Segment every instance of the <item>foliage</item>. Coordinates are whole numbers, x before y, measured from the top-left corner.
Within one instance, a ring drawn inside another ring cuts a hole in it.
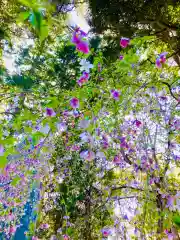
[[[89,23],[93,28],[95,33],[107,33],[113,41],[114,51],[119,45],[119,37],[127,37],[131,38],[135,36],[156,36],[162,41],[167,43],[174,50],[177,62],[180,66],[179,55],[179,34],[180,24],[179,19],[174,16],[179,16],[180,8],[179,1],[170,0],[170,1],[163,0],[159,1],[153,1],[149,0],[145,1],[135,1],[137,0],[125,1],[121,0],[113,1],[105,0],[107,1],[97,1],[92,0],[88,1],[90,8],[90,14]]]
[[[11,75],[6,71],[2,72],[1,88],[0,131],[0,219],[1,233],[0,237],[12,239],[22,220],[26,204],[31,198],[34,185],[40,193],[40,202],[37,198],[32,205],[36,205],[35,211],[31,211],[35,217],[28,222],[26,235],[31,239],[61,239],[88,240],[105,238],[109,235],[115,234],[123,239],[161,239],[166,236],[173,235],[178,236],[180,203],[179,180],[180,169],[179,142],[180,121],[179,112],[179,67],[168,64],[172,51],[167,44],[157,43],[156,37],[134,37],[121,52],[121,59],[114,53],[113,60],[109,55],[103,38],[92,38],[89,45],[90,53],[83,48],[78,48],[81,43],[88,45],[85,32],[81,32],[81,38],[78,36],[80,29],[74,29],[73,36],[75,42],[70,42],[71,35],[63,34],[57,36],[51,25],[51,14],[47,18],[38,10],[40,6],[24,0],[20,2],[27,8],[28,16],[23,11],[21,20],[30,19],[30,30],[37,36],[37,40],[32,48],[21,48],[16,63],[19,73]],[[42,37],[43,20],[51,28],[50,37]],[[159,54],[168,51],[167,58]],[[55,40],[49,39],[55,35]],[[155,49],[159,55],[154,53]],[[157,60],[161,63],[159,67]],[[175,22],[179,20],[173,18]]]

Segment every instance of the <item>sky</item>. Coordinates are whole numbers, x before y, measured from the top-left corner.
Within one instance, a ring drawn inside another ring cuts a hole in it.
[[[87,32],[91,29],[90,28],[86,20],[85,21],[86,6],[84,6],[80,9],[75,9],[68,14],[69,15],[67,20],[67,24],[71,26],[78,26],[83,30],[86,32]],[[3,56],[4,62],[4,64],[7,69],[8,69],[9,73],[11,73],[12,74],[15,70],[14,64],[16,56],[12,54],[7,54]],[[32,42],[30,39],[29,41],[30,45]],[[28,42],[26,39],[26,43],[28,44]]]
[[[88,32],[90,29],[90,27],[87,22],[85,18],[86,11],[86,7],[85,6],[81,9],[74,9],[71,13],[70,11],[68,23],[71,25],[78,25],[83,31]]]

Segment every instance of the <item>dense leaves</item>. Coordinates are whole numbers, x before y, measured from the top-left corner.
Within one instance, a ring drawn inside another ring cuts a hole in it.
[[[0,239],[18,239],[18,233],[26,239],[74,239],[87,240],[106,239],[110,236],[115,236],[119,239],[162,239],[166,237],[178,240],[180,203],[180,156],[179,139],[180,123],[179,108],[180,100],[179,77],[179,68],[172,58],[173,51],[168,43],[163,45],[155,36],[127,38],[118,39],[120,53],[108,54],[106,36],[89,39],[86,33],[79,28],[74,28],[72,32],[58,34],[59,29],[52,29],[51,3],[46,6],[48,17],[39,9],[39,2],[31,2],[23,0],[19,2],[28,9],[21,11],[21,22],[28,25],[30,30],[36,37],[31,47],[23,46],[16,50],[16,73],[11,74],[5,69],[1,73],[0,144]],[[149,7],[146,12],[152,17],[156,17],[157,13]],[[173,3],[169,1],[166,7],[171,6],[178,9],[177,1]],[[168,21],[176,25],[179,20],[174,17]],[[139,15],[142,6],[135,5],[131,3],[135,10],[139,8]],[[126,18],[128,4],[122,9]],[[159,7],[162,1],[158,1],[153,7]],[[42,30],[46,25],[50,30],[47,35],[46,30]],[[145,1],[142,5],[151,4],[151,1]],[[161,21],[168,16],[168,11]],[[52,3],[58,4],[57,0]]]

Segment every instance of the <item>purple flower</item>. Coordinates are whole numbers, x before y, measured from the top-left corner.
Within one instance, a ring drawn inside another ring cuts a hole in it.
[[[77,44],[80,42],[80,36],[76,33],[78,32],[74,32],[71,42],[72,40],[72,43]]]
[[[85,159],[86,160],[90,161],[94,159],[95,157],[95,153],[93,151],[85,150],[80,153],[80,157]]]
[[[106,229],[102,229],[101,231],[103,235],[103,237],[108,237],[111,233],[110,229],[104,228]]]
[[[70,104],[72,108],[79,108],[79,100],[77,98],[73,98],[70,100]]]
[[[69,236],[65,234],[64,236],[63,234],[63,239],[66,240],[70,240]]]
[[[79,51],[84,53],[87,54],[89,53],[89,47],[87,42],[83,41],[79,42],[76,46],[78,51],[79,49]]]
[[[171,234],[167,229],[163,231],[165,232],[164,233],[167,235],[168,239],[169,240],[173,240],[175,236],[172,232]]]
[[[119,91],[115,90],[111,90],[111,94],[112,96],[115,100],[119,100],[120,95]]]
[[[120,156],[116,155],[113,160],[114,165],[115,164],[119,164],[121,161]]]
[[[136,120],[134,122],[136,126],[136,127],[140,127],[142,123],[140,122],[142,121]]]
[[[163,53],[161,53],[156,60],[156,66],[159,68],[161,68],[163,63],[167,62],[166,61],[166,55],[169,53],[165,52]]]
[[[167,199],[167,203],[166,207],[170,208],[174,206],[174,204],[175,198],[173,196],[169,196]]]
[[[0,156],[3,156],[4,152],[4,148],[3,145],[0,144]]]
[[[56,114],[52,108],[46,108],[46,116],[52,117],[56,115]]]
[[[123,60],[124,56],[122,55],[120,55],[119,58],[121,60]]]
[[[125,214],[123,217],[124,220],[129,220],[127,215]]]
[[[86,82],[88,81],[89,77],[89,73],[85,72],[83,72],[83,74],[79,79],[77,82],[79,85],[80,86],[81,86]]]
[[[77,28],[74,33],[71,41],[76,45],[77,50],[79,50],[79,51],[84,53],[87,54],[89,53],[89,47],[87,42],[83,40],[83,36],[84,38],[87,34],[83,31],[79,29],[81,28]]]
[[[130,39],[128,38],[121,38],[120,42],[120,46],[123,48],[125,48],[129,45],[130,41]]]
[[[48,229],[49,228],[49,224],[45,223],[47,224],[41,224],[40,228],[43,229]]]

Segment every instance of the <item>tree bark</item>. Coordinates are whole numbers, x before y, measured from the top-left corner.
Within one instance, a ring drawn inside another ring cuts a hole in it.
[[[158,210],[158,214],[160,215],[162,213],[163,209],[163,205],[161,196],[158,192],[156,198],[156,202]],[[157,230],[157,234],[160,235],[163,231],[163,216],[159,216]]]

